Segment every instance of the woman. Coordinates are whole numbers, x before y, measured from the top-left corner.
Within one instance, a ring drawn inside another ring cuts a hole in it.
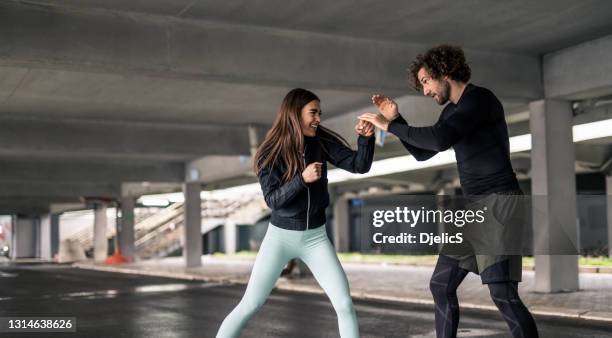
[[[246,292],[238,305],[224,320],[217,334],[218,338],[237,337],[247,321],[266,300],[286,263],[293,258],[299,258],[309,267],[318,282],[329,297],[336,312],[341,337],[358,337],[358,326],[346,276],[325,231],[325,210],[329,203],[329,195],[327,189],[327,162],[353,173],[364,173],[370,170],[374,149],[374,126],[366,122],[360,122],[354,127],[359,135],[357,151],[351,150],[345,140],[334,132],[320,125],[320,99],[312,92],[298,88],[290,91],[285,97],[272,127],[255,155],[254,168],[259,178],[266,203],[272,210],[271,221],[255,261]]]

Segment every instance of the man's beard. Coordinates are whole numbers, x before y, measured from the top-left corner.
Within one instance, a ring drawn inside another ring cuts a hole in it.
[[[439,98],[435,101],[440,105],[443,105],[447,103],[450,97],[450,85],[447,81],[443,81],[442,84],[442,88],[440,92],[441,93],[436,94],[437,98]]]

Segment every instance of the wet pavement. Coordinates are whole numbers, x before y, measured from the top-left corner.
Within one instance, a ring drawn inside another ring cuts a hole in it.
[[[213,337],[220,323],[242,296],[245,286],[225,285],[195,281],[78,269],[62,265],[29,264],[27,265],[0,265],[0,316],[68,316],[77,318],[77,333],[0,333],[2,337]],[[244,329],[242,337],[338,337],[334,311],[326,297],[322,295],[276,290],[266,303]],[[433,312],[430,305],[415,305],[386,301],[355,300],[362,337],[433,337]],[[596,322],[536,316],[542,337],[610,337],[612,325]],[[498,313],[467,309],[462,312],[460,337],[509,337],[506,326]]]
[[[546,293],[535,292],[534,288],[535,284],[534,271],[524,271],[519,290],[522,299],[532,312],[536,314],[612,322],[612,274],[602,273],[580,273],[580,290],[576,292]],[[421,304],[433,304],[429,287],[429,280],[433,271],[434,266],[418,266],[399,264],[380,264],[341,262],[347,275],[353,297],[360,299],[387,300]],[[89,262],[79,262],[75,266],[87,269],[154,275],[158,276],[201,280],[211,282],[220,282],[240,284],[246,284],[252,269],[253,259],[222,257],[203,255],[202,266],[195,268],[185,268],[183,257],[171,257],[138,261],[133,263],[116,266],[100,265]],[[479,276],[470,273],[458,289],[458,294],[462,307],[469,308],[496,310],[495,304],[491,300],[488,288],[482,285]],[[277,288],[284,290],[323,293],[315,279],[311,277],[292,279],[281,278],[276,284]]]

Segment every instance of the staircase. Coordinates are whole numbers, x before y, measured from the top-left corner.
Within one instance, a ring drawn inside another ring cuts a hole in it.
[[[135,234],[135,245],[138,258],[143,259],[166,256],[182,248],[182,240],[184,220],[184,202],[173,204],[155,213],[150,214],[136,213]],[[253,196],[242,196],[238,199],[208,199],[202,202],[202,233],[205,234],[224,224],[229,217],[241,224],[252,224],[268,213],[268,208],[260,195]],[[87,253],[93,249],[93,242],[91,229],[85,229],[70,237],[79,241]],[[114,241],[117,229],[109,228],[107,235],[109,241]]]

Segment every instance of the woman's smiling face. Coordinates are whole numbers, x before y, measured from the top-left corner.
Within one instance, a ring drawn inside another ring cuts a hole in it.
[[[317,129],[320,123],[321,112],[320,103],[318,100],[311,101],[302,108],[301,115],[301,125],[303,133],[306,136],[315,137]]]

